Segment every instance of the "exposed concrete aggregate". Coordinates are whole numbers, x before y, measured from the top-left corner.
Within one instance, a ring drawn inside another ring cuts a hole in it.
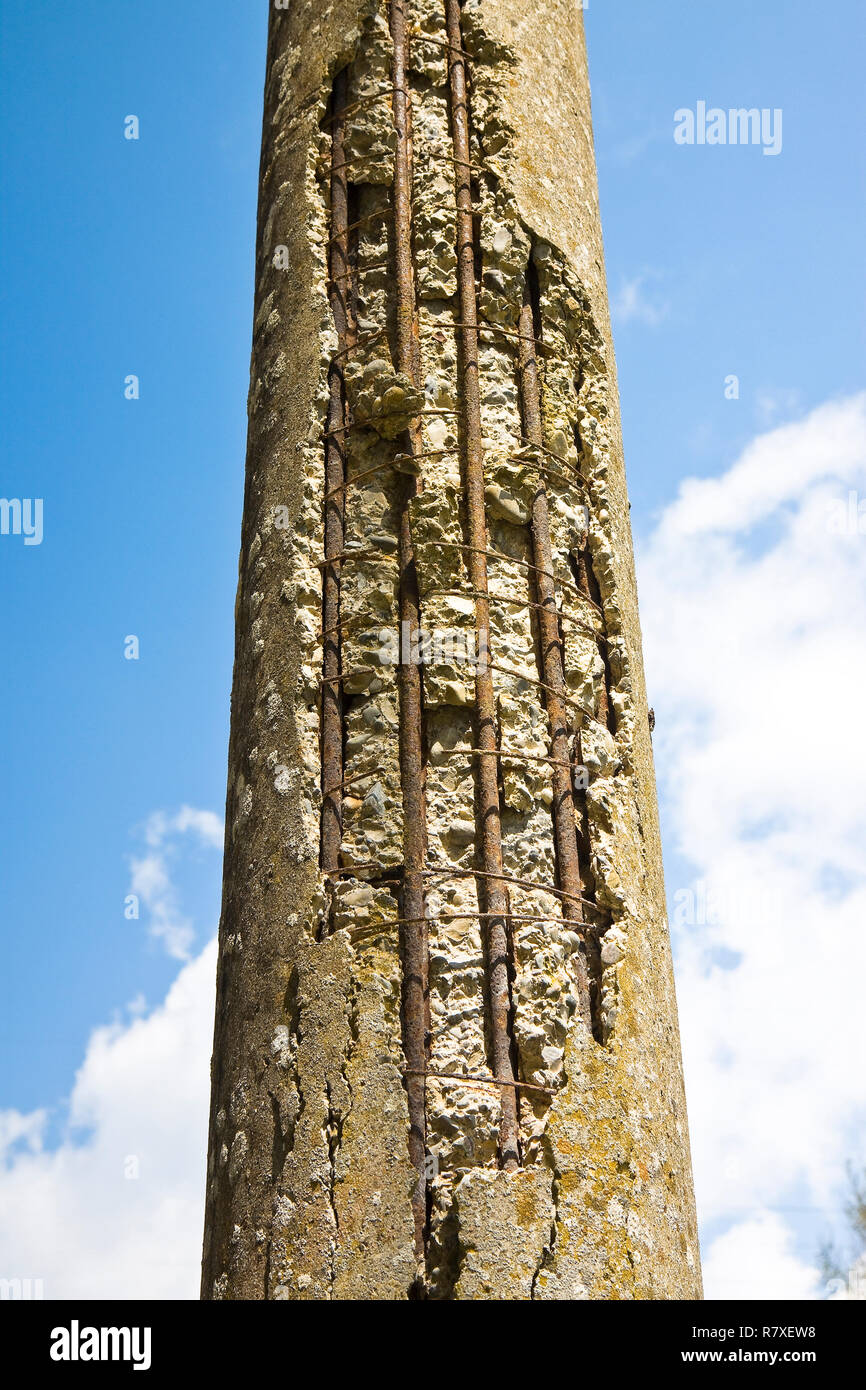
[[[301,0],[271,20],[250,409],[250,444],[237,614],[237,645],[203,1287],[204,1297],[339,1298],[528,1299],[697,1296],[700,1282],[612,351],[607,316],[582,39],[567,1],[464,0],[463,35],[472,70],[472,131],[479,232],[480,373],[490,556],[491,650],[498,704],[503,854],[511,885],[514,1047],[519,1078],[549,1092],[520,1092],[523,1167],[511,1174],[496,1169],[500,1096],[490,1072],[476,852],[473,691],[474,600],[467,581],[459,422],[454,182],[442,0],[411,0],[414,242],[421,390],[394,366],[390,190],[396,144],[389,96],[392,45],[384,0]],[[395,535],[405,467],[398,438],[420,411],[423,441],[419,488],[410,510],[424,630],[437,638],[422,648],[428,818],[429,914],[430,1054],[427,1093],[430,1220],[426,1270],[415,1262],[400,1015],[401,975],[398,879],[403,859],[396,667],[399,580]],[[353,427],[347,438],[346,536],[341,588],[344,741],[342,875],[329,882],[319,872],[323,430],[336,337],[327,295],[330,83],[351,62],[346,158],[352,167],[354,298],[360,344],[343,368]],[[588,770],[582,799],[591,921],[602,920],[597,1038],[580,1021],[576,966],[582,940],[557,892],[547,716],[539,676],[529,520],[540,476],[548,489],[554,572],[559,585],[575,761]],[[544,454],[523,440],[514,336],[530,257],[539,292]],[[580,556],[589,557],[600,606],[577,590]],[[286,247],[293,274],[275,268],[276,247]]]

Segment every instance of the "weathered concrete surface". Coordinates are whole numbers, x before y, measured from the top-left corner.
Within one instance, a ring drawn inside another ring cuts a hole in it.
[[[578,705],[576,751],[591,773],[584,806],[592,888],[611,925],[602,937],[598,1041],[580,1023],[574,993],[574,936],[546,888],[511,890],[512,912],[541,919],[514,926],[514,1039],[521,1077],[556,1093],[520,1102],[525,1166],[513,1175],[495,1170],[498,1093],[490,1084],[428,1082],[428,1148],[433,1168],[427,1269],[416,1267],[400,1027],[400,960],[396,898],[384,882],[363,882],[363,863],[401,864],[396,694],[388,675],[349,682],[344,771],[359,778],[346,793],[342,862],[353,873],[333,892],[318,872],[322,455],[328,364],[337,345],[326,292],[328,104],[333,74],[350,62],[356,102],[389,86],[388,6],[375,0],[301,0],[271,15],[262,161],[246,493],[241,551],[202,1295],[207,1298],[398,1299],[419,1295],[450,1299],[692,1298],[701,1295],[695,1218],[612,343],[610,338],[581,15],[569,0],[465,0],[462,29],[472,68],[473,160],[480,164],[481,314],[507,334],[483,336],[480,357],[490,546],[520,562],[531,556],[527,526],[535,475],[521,461],[521,425],[512,344],[528,258],[534,261],[545,344],[543,406],[546,447],[583,480],[572,488],[549,478],[555,571],[565,594],[578,551],[591,556],[602,611],[584,605],[565,635],[568,687]],[[460,566],[460,472],[454,411],[460,396],[454,345],[456,256],[446,71],[442,47],[413,43],[417,286],[424,395],[424,474],[412,517],[425,628],[468,634],[473,607]],[[489,1077],[483,998],[484,959],[473,879],[455,873],[430,886],[430,961],[433,1070]],[[470,666],[441,654],[423,668],[428,747],[429,863],[467,869],[475,863],[471,759],[452,756],[473,747]],[[346,633],[343,670],[370,667],[383,629],[396,626],[395,469],[383,469],[349,494],[346,542],[372,553],[343,570],[342,611],[370,619]],[[359,330],[380,326],[390,311],[387,224],[394,141],[389,102],[370,100],[349,128],[349,151],[358,161]],[[358,356],[346,382],[358,424],[348,463],[350,477],[391,460],[395,437],[417,404],[382,340]],[[507,873],[544,884],[556,881],[548,780],[542,763],[502,764],[503,848]],[[535,667],[528,574],[517,563],[491,571],[493,647],[513,670]],[[497,673],[501,745],[545,755],[548,724],[537,687]],[[406,8],[414,32],[444,38],[441,0],[415,0]],[[606,698],[616,714],[612,731],[599,719]],[[290,272],[273,265],[277,247],[285,246]]]

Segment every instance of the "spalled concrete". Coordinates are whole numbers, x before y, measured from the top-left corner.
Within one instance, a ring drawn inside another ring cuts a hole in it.
[[[491,1081],[476,854],[472,640],[474,600],[465,575],[454,185],[442,0],[410,0],[414,237],[421,391],[395,368],[393,341],[391,44],[387,5],[376,0],[301,0],[270,18],[246,490],[240,566],[203,1283],[204,1298],[467,1299],[686,1298],[700,1296],[698,1250],[613,354],[607,308],[582,29],[568,0],[465,0],[461,22],[471,70],[472,162],[477,167],[479,352],[491,605],[491,651],[498,705],[503,856],[510,886],[513,1042],[520,1092],[522,1167],[512,1174],[496,1169],[500,1091]],[[422,654],[428,821],[428,881],[430,1016],[427,1140],[430,1219],[425,1263],[415,1260],[400,1015],[401,969],[398,881],[403,856],[396,669],[391,660],[398,624],[397,516],[402,482],[399,435],[420,411],[423,439],[419,492],[410,505],[424,630],[438,637]],[[319,870],[323,444],[330,364],[338,347],[327,295],[329,101],[334,73],[351,64],[346,156],[352,165],[358,350],[345,366],[345,389],[355,423],[348,437],[345,556],[341,576],[345,788],[340,878],[328,881]],[[540,467],[545,469],[576,763],[587,768],[588,787],[577,794],[588,894],[598,906],[595,1037],[579,1017],[577,975],[581,938],[557,894],[547,716],[539,676],[529,523]],[[523,439],[514,335],[530,258],[538,284],[544,454]],[[596,600],[581,583],[581,559],[597,587]],[[277,247],[286,247],[290,272],[274,264]]]

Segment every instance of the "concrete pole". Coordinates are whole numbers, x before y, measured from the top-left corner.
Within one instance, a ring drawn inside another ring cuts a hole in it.
[[[598,203],[581,7],[566,0],[295,0],[271,11],[264,108],[246,488],[240,563],[202,1292],[205,1299],[607,1299],[700,1297],[700,1274],[681,1062]]]

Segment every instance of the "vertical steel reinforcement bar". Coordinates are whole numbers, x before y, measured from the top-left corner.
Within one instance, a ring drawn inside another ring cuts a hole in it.
[[[417,576],[411,528],[410,503],[418,487],[415,476],[405,476],[400,497],[398,546],[401,659],[398,673],[400,706],[399,752],[403,809],[402,959],[403,963],[402,1023],[410,1129],[408,1150],[419,1176],[413,1194],[416,1253],[420,1260],[424,1256],[427,1207],[425,1172],[426,1150],[426,1072],[429,1018],[428,948],[423,872],[426,856],[426,815],[421,668],[411,657],[417,652],[420,611]],[[396,366],[417,387],[420,375],[416,296],[412,254],[412,153],[411,98],[408,86],[408,41],[404,0],[391,0],[390,23],[393,46],[393,116],[396,135],[393,197],[394,209],[396,308]],[[424,452],[420,419],[414,419],[408,429],[407,450],[415,459]]]
[[[462,359],[461,395],[469,549],[467,555],[470,583],[475,594],[477,665],[475,683],[477,730],[477,801],[481,866],[485,874],[480,891],[487,911],[487,980],[493,1076],[502,1083],[499,1157],[502,1168],[515,1169],[520,1161],[518,1101],[512,1057],[507,888],[504,883],[498,774],[496,704],[490,663],[490,617],[486,554],[488,543],[485,509],[479,361],[467,79],[463,50],[459,0],[445,0],[448,62],[457,213],[458,289]]]
[[[342,692],[339,678],[341,665],[340,612],[341,557],[344,549],[347,415],[343,370],[344,359],[356,336],[351,297],[349,238],[349,195],[345,153],[345,112],[348,92],[348,69],[342,70],[334,79],[331,109],[331,234],[328,266],[330,303],[338,339],[338,352],[329,367],[329,395],[325,441],[324,552],[322,626],[323,633],[322,740],[322,774],[321,867],[326,874],[338,869],[342,834],[343,729]]]
[[[547,492],[543,478],[539,476],[531,512],[531,529],[542,674],[550,732],[550,755],[553,760],[553,799],[552,809],[559,887],[563,893],[563,916],[583,920],[581,897],[585,894],[581,873],[574,800],[574,788],[569,747],[569,728],[562,641],[557,609]],[[535,339],[540,336],[540,325],[536,325],[529,268],[519,322],[518,360],[524,437],[540,449],[544,448],[539,378]],[[588,1027],[592,1026],[585,956],[582,950],[577,953],[577,990],[581,1014]]]
[[[602,602],[600,590],[593,568],[588,536],[579,552],[577,560],[577,586],[580,592],[587,597],[600,614],[602,613]],[[610,678],[609,663],[604,642],[597,638],[596,643],[599,654],[604,666],[604,677],[600,687],[598,701],[598,720],[613,733],[614,721],[609,695]]]

